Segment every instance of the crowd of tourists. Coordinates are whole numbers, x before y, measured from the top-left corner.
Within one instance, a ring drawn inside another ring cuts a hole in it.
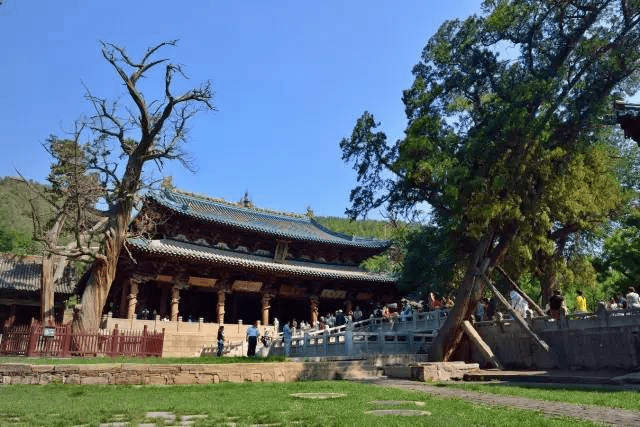
[[[621,292],[612,297],[607,301],[600,301],[599,306],[609,311],[614,311],[628,309],[640,309],[640,297],[634,287],[629,286],[627,290],[626,294]],[[560,290],[554,290],[546,306],[543,311],[546,315],[558,320],[571,314],[571,312],[567,306],[565,299]],[[495,296],[491,298],[483,298],[478,301],[473,314],[476,321],[488,321],[493,320],[497,313],[497,308],[499,305],[499,299]],[[526,298],[513,287],[509,294],[511,307],[523,318],[529,318],[533,316],[533,313]],[[576,291],[575,308],[572,314],[580,314],[589,312],[586,298],[582,290]]]

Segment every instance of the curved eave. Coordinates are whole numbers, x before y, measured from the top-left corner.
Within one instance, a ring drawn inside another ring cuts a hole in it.
[[[151,192],[148,197],[162,206],[178,214],[212,224],[216,224],[231,227],[243,231],[258,233],[280,239],[320,243],[340,247],[371,250],[381,252],[391,245],[391,241],[373,239],[355,238],[333,232],[305,217],[304,218],[268,213],[187,196],[186,195],[169,193],[176,201],[169,200],[166,195]],[[180,200],[188,201],[199,205],[203,211],[208,207],[215,208],[228,212],[233,212],[251,219],[242,221],[233,219],[231,215],[206,213],[195,210],[186,204],[179,204]],[[305,233],[305,229],[311,231]]]
[[[395,285],[396,280],[388,276],[364,272],[359,269],[334,266],[322,266],[315,264],[302,262],[278,263],[274,262],[269,258],[220,250],[172,240],[149,240],[136,238],[127,240],[128,248],[134,252],[137,251],[155,257],[171,258],[175,260],[219,266],[241,271],[249,271],[273,274],[285,274],[289,276],[308,279],[319,279],[344,280],[374,283],[382,285]]]

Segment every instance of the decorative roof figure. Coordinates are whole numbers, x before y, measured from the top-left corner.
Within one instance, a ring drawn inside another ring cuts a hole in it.
[[[240,201],[240,205],[246,208],[252,208],[253,206],[253,204],[249,196],[248,191],[249,190],[245,190],[245,192],[243,196]]]

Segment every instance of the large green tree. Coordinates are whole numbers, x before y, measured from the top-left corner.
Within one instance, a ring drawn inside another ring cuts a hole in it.
[[[599,142],[602,118],[621,89],[635,91],[640,54],[640,5],[638,1],[620,0],[486,0],[480,16],[445,22],[426,45],[421,60],[414,68],[415,83],[403,95],[408,123],[404,138],[390,145],[372,115],[366,112],[357,122],[352,135],[341,142],[344,159],[354,163],[360,184],[352,191],[349,215],[356,216],[385,204],[392,210],[407,211],[424,201],[432,206],[434,224],[444,229],[449,249],[465,267],[456,296],[456,304],[435,341],[432,356],[437,360],[450,358],[462,336],[461,322],[470,315],[483,288],[482,275],[489,274],[520,235],[539,240],[538,246],[551,245],[548,232],[556,227],[551,211],[553,202],[565,193],[557,193],[557,184],[570,174],[573,165]]]
[[[602,280],[610,282],[613,291],[624,292],[628,286],[633,286],[637,288],[640,284],[640,215],[637,211],[629,214],[605,241],[602,254],[597,263]]]

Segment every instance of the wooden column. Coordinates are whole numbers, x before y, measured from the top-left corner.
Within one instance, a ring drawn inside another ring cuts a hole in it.
[[[217,322],[220,324],[224,324],[225,308],[225,297],[226,293],[225,289],[219,289],[217,293],[218,297],[217,308]]]
[[[127,283],[123,282],[122,285],[120,304],[118,317],[122,318],[126,318],[128,313],[128,293],[129,287]]]
[[[262,321],[262,325],[268,325],[269,323],[269,317],[270,301],[273,296],[272,294],[268,293],[264,293],[263,292],[261,301],[262,303],[262,315],[261,319]]]
[[[315,326],[318,321],[319,303],[319,298],[317,295],[313,295],[309,297],[310,309],[310,323],[312,327]]]
[[[135,317],[137,303],[137,299],[139,287],[139,282],[133,279],[130,279],[129,284],[129,293],[127,299],[128,299],[127,310],[127,319],[134,319]]]
[[[40,319],[43,325],[54,321],[54,296],[55,284],[54,279],[53,254],[46,254],[43,258],[42,262],[41,287]]]
[[[10,308],[10,312],[9,316],[5,321],[4,325],[3,325],[5,329],[10,328],[14,325],[16,318],[16,305],[11,303]]]
[[[180,297],[179,293],[180,289],[178,285],[174,285],[171,290],[172,295],[171,298],[171,321],[176,321],[178,320],[179,312],[179,305]]]
[[[351,312],[353,311],[353,304],[351,300],[346,300],[345,303],[345,315],[347,315]]]
[[[162,285],[161,292],[160,300],[159,315],[163,318],[166,316],[169,311],[170,302],[169,299],[169,287],[165,284],[166,285]]]

